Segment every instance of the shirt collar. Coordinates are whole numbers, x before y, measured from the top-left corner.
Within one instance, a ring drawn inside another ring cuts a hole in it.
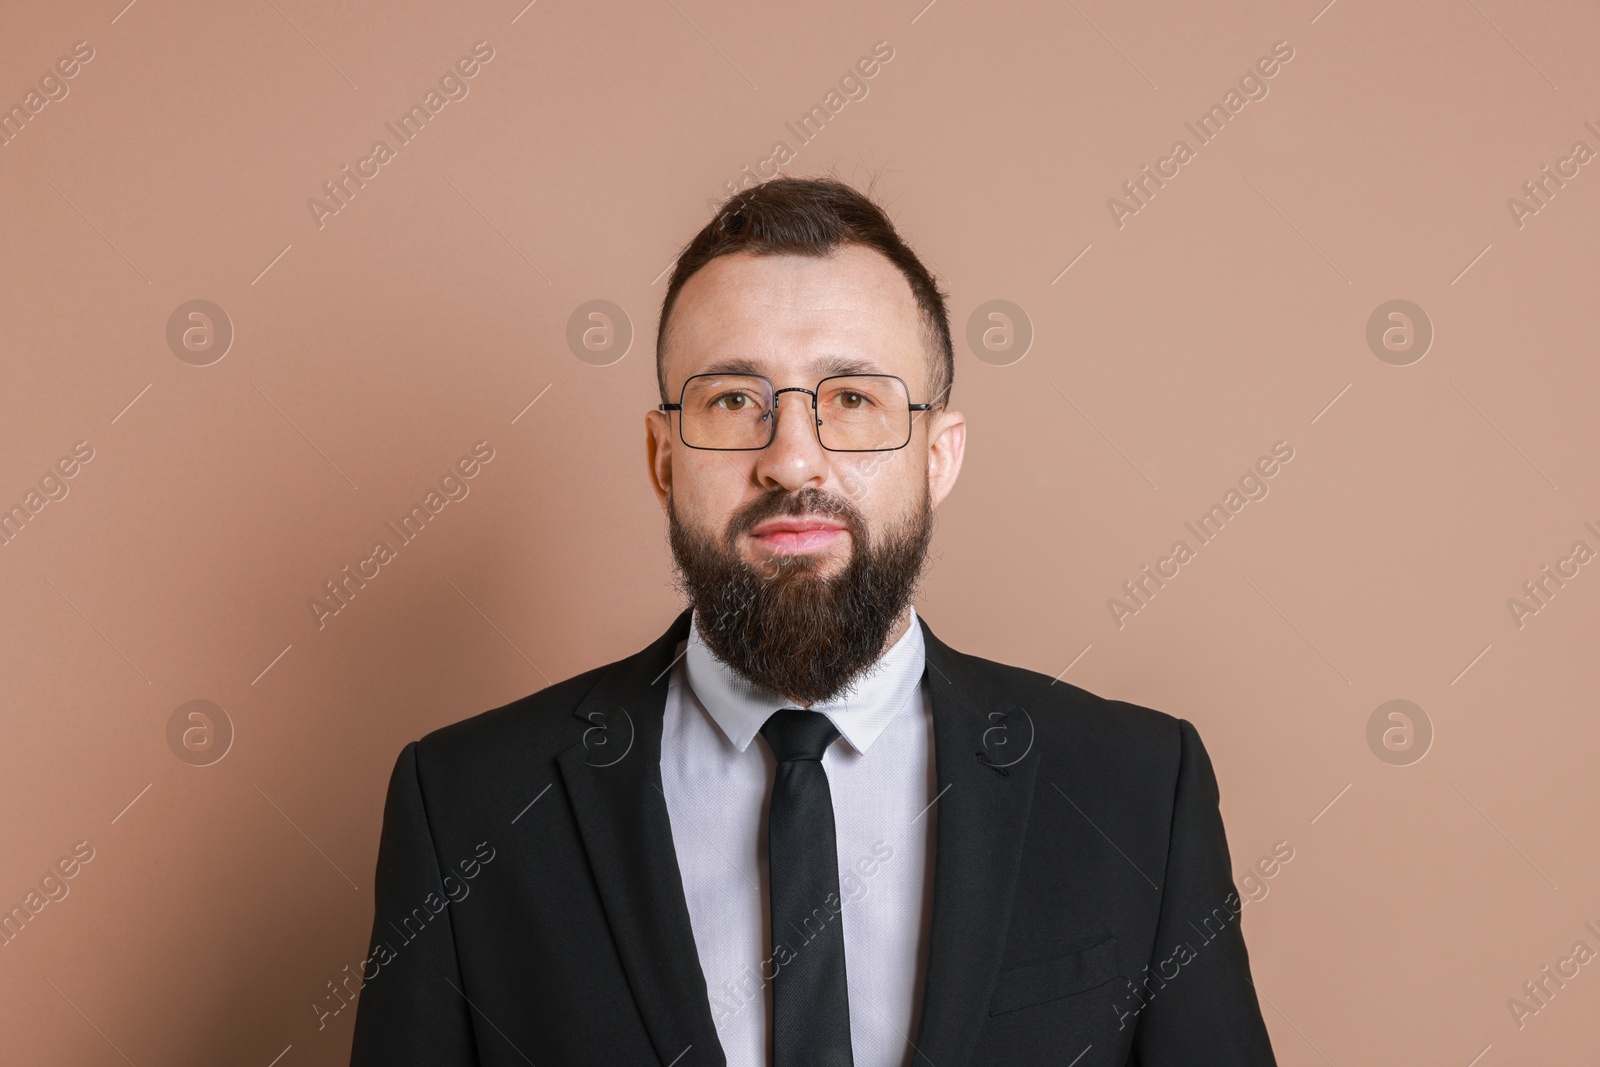
[[[811,709],[825,714],[855,751],[865,752],[890,724],[918,696],[925,665],[925,643],[914,606],[910,608],[910,624],[897,642],[835,698],[812,705]],[[717,657],[704,642],[693,615],[683,659],[689,687],[735,749],[743,753],[772,713],[793,703],[749,681]]]

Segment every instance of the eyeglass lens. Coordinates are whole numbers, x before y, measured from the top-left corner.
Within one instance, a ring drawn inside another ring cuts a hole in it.
[[[903,447],[910,435],[910,402],[905,386],[898,378],[882,375],[832,377],[818,383],[816,413],[818,438],[825,449],[848,451],[885,450]],[[759,449],[770,443],[776,422],[773,390],[767,378],[747,375],[696,375],[686,383],[680,412],[683,438],[692,447],[719,449]]]

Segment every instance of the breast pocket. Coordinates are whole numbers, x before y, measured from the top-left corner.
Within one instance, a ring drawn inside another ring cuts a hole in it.
[[[1080,950],[1042,961],[999,971],[988,1013],[993,1016],[1062,998],[1094,988],[1118,976],[1117,939],[1113,936]]]

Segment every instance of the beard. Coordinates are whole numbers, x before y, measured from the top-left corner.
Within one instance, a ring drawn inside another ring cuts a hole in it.
[[[872,538],[860,513],[846,501],[809,487],[792,494],[776,491],[756,499],[734,513],[721,541],[681,522],[668,495],[669,538],[676,566],[677,585],[694,610],[695,625],[709,650],[753,684],[806,706],[833,699],[882,656],[888,637],[916,595],[931,538],[933,514],[927,486],[911,515]],[[847,526],[852,550],[847,564],[831,577],[820,573],[832,558],[819,553],[778,554],[752,566],[736,550],[739,536],[769,518],[822,514]]]

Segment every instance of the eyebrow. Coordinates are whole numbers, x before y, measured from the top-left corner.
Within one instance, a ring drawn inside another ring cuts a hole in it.
[[[807,365],[820,377],[849,374],[878,374],[887,373],[875,362],[869,359],[835,355],[818,358]],[[758,362],[747,357],[733,357],[716,361],[695,373],[708,374],[741,374],[764,375],[764,371]]]

